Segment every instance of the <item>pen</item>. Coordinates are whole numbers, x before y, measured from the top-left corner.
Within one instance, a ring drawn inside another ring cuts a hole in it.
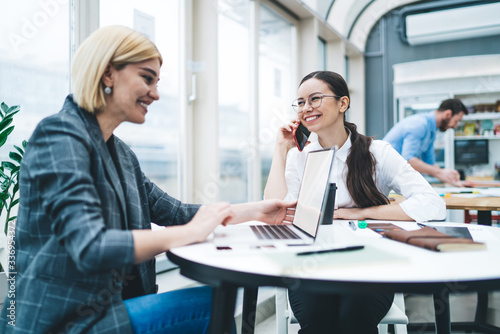
[[[323,253],[338,252],[348,251],[355,250],[363,249],[365,247],[362,245],[358,245],[356,246],[350,246],[343,248],[323,249],[324,250],[309,251],[297,253],[298,256],[307,255],[319,254]]]
[[[442,194],[440,194],[440,196],[449,197],[449,195],[454,194],[480,194],[480,192],[478,191],[458,191],[456,192],[449,192]]]
[[[349,226],[355,231],[357,229],[356,225],[353,221],[349,221]]]

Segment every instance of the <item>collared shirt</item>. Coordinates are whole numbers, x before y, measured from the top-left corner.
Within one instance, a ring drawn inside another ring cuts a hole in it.
[[[446,216],[446,207],[444,201],[432,188],[422,175],[416,171],[386,142],[378,140],[373,140],[370,146],[370,151],[376,160],[376,166],[374,178],[376,186],[381,193],[387,196],[391,190],[404,196],[406,200],[399,204],[406,214],[417,222],[422,222],[432,220],[443,220]],[[335,208],[351,208],[356,206],[347,189],[346,183],[348,168],[346,164],[346,160],[351,148],[350,135],[348,139],[335,155],[329,181],[336,184],[337,188],[335,204]],[[287,156],[285,175],[288,192],[285,200],[293,200],[297,199],[308,152],[321,149],[319,142],[315,141],[305,147],[301,153],[296,147],[290,150]]]
[[[431,113],[418,114],[405,118],[394,126],[386,135],[382,140],[389,142],[397,152],[401,154],[407,161],[415,157],[431,165],[435,164],[434,144],[437,128],[436,118],[434,112],[429,112]]]

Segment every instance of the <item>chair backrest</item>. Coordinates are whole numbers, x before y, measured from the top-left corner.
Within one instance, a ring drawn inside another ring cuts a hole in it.
[[[401,293],[396,293],[390,309],[386,315],[381,321],[379,325],[379,334],[383,334],[387,333],[387,328],[389,324],[394,324],[395,334],[407,334],[407,325],[409,321],[405,313],[404,295]],[[275,302],[276,306],[275,310],[276,312],[276,334],[288,334],[288,328],[290,324],[297,323],[289,304],[287,290],[286,288],[276,288]]]

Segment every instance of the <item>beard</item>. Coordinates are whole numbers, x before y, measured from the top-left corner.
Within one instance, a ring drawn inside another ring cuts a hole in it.
[[[451,119],[451,117],[448,119],[443,119],[441,122],[441,123],[438,128],[441,132],[445,132],[445,131],[450,128],[448,126]]]

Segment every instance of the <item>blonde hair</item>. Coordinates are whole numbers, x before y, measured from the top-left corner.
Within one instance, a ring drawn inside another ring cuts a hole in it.
[[[160,67],[163,61],[161,55],[153,42],[143,35],[136,31],[124,26],[108,26],[100,29],[91,34],[79,47],[74,57],[72,67],[73,95],[75,101],[82,108],[92,113],[94,113],[104,108],[106,104],[105,100],[104,85],[101,79],[109,63],[119,71],[128,64],[135,63],[157,58],[160,62]]]

